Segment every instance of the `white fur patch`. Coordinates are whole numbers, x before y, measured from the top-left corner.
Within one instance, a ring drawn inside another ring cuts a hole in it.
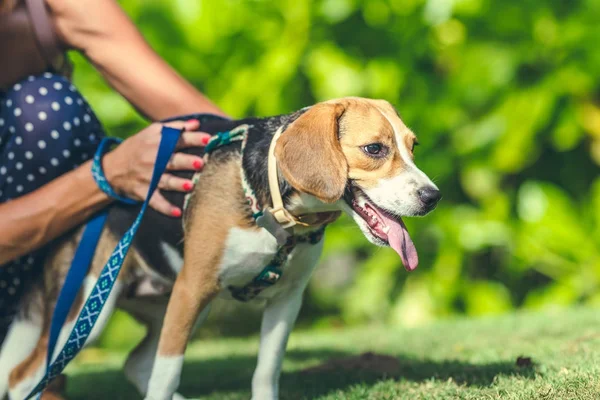
[[[160,244],[161,249],[167,260],[170,268],[178,274],[181,270],[183,266],[184,261],[182,256],[178,250],[171,245],[162,241]]]
[[[275,238],[268,232],[264,229],[256,230],[243,229],[239,228],[232,228],[229,232],[220,268],[220,279],[224,287],[231,285],[237,286],[247,284],[271,261],[277,250],[277,244]]]
[[[106,301],[97,321],[86,342],[86,346],[95,341],[104,328],[114,309],[116,301],[120,293],[122,286],[121,282],[117,280],[111,293]],[[45,372],[46,366],[44,361],[37,369],[34,374],[24,379],[9,389],[9,397],[17,399],[26,397],[43,376]],[[66,342],[74,326],[75,320],[65,323],[60,332],[52,359],[56,358]],[[97,281],[97,277],[91,276],[87,276],[84,281],[83,288],[83,297],[87,299]],[[33,344],[37,344],[37,339]]]
[[[120,302],[123,309],[129,312],[146,325],[148,330],[146,335],[142,341],[130,354],[125,364],[125,374],[131,383],[133,383],[141,394],[145,395],[148,391],[155,358],[158,347],[162,326],[168,303],[167,299],[145,298],[147,299],[136,298]],[[191,335],[204,322],[210,311],[210,304],[201,312],[196,321],[192,330]],[[174,393],[173,399],[184,399],[181,395]]]
[[[41,333],[41,325],[37,317],[33,320],[23,319],[16,319],[11,325],[0,351],[0,399],[4,397],[8,390],[8,383],[9,375],[13,368],[19,364],[33,351]]]
[[[170,400],[174,398],[173,394],[174,394],[179,385],[182,366],[184,359],[183,355],[178,356],[156,356],[148,388],[148,392],[145,398],[147,400]]]

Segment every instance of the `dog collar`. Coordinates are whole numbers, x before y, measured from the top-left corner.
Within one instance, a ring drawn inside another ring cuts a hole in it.
[[[302,225],[306,225],[303,223],[298,221],[284,206],[279,186],[277,167],[277,161],[274,153],[277,141],[279,138],[283,130],[283,125],[275,133],[271,141],[268,154],[268,180],[272,203],[273,207],[269,210],[278,223],[285,229],[292,227],[297,224]]]

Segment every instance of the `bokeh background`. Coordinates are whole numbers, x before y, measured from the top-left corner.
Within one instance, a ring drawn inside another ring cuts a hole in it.
[[[421,143],[416,152],[416,162],[441,187],[444,197],[436,211],[424,218],[405,219],[420,255],[420,267],[409,275],[393,251],[373,247],[347,217],[328,228],[325,253],[307,293],[300,324],[305,327],[375,323],[412,326],[457,314],[477,315],[502,313],[519,308],[562,307],[577,303],[600,305],[600,11],[600,0],[541,1],[443,0],[284,0],[280,1],[190,0],[124,0],[120,2],[157,52],[233,117],[284,114],[322,100],[344,96],[360,96],[386,99],[396,106],[406,124],[416,132]],[[109,89],[82,57],[75,55],[75,80],[96,110],[109,133],[123,137],[135,132],[146,124],[116,93]],[[234,312],[222,304],[203,334],[243,334],[259,330],[256,314]],[[121,313],[113,322],[103,342],[127,342],[132,330],[140,329]]]

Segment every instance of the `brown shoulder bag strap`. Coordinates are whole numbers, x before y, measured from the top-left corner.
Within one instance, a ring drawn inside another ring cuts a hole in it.
[[[61,47],[47,8],[45,4],[44,0],[25,0],[34,32],[42,54],[50,66],[57,72],[61,71],[65,66],[65,60],[64,49]]]

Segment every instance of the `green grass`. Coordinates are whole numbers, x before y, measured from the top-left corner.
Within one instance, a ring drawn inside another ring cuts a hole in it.
[[[396,330],[378,326],[335,330],[295,332],[291,336],[281,381],[281,399],[495,399],[600,399],[600,310],[578,308],[549,313],[521,313],[492,318],[447,320],[416,329]],[[255,361],[258,337],[246,339],[217,339],[196,341],[188,348],[180,392],[189,397],[215,400],[250,399],[250,383]],[[127,383],[120,369],[125,354],[91,349],[84,352],[71,368],[67,391],[70,399],[134,399],[139,398],[132,386]],[[397,358],[397,371],[387,372],[361,368],[356,365],[349,369],[338,366],[316,372],[305,369],[325,364],[329,360],[353,356],[368,351]],[[532,357],[532,366],[516,366],[518,356]]]

